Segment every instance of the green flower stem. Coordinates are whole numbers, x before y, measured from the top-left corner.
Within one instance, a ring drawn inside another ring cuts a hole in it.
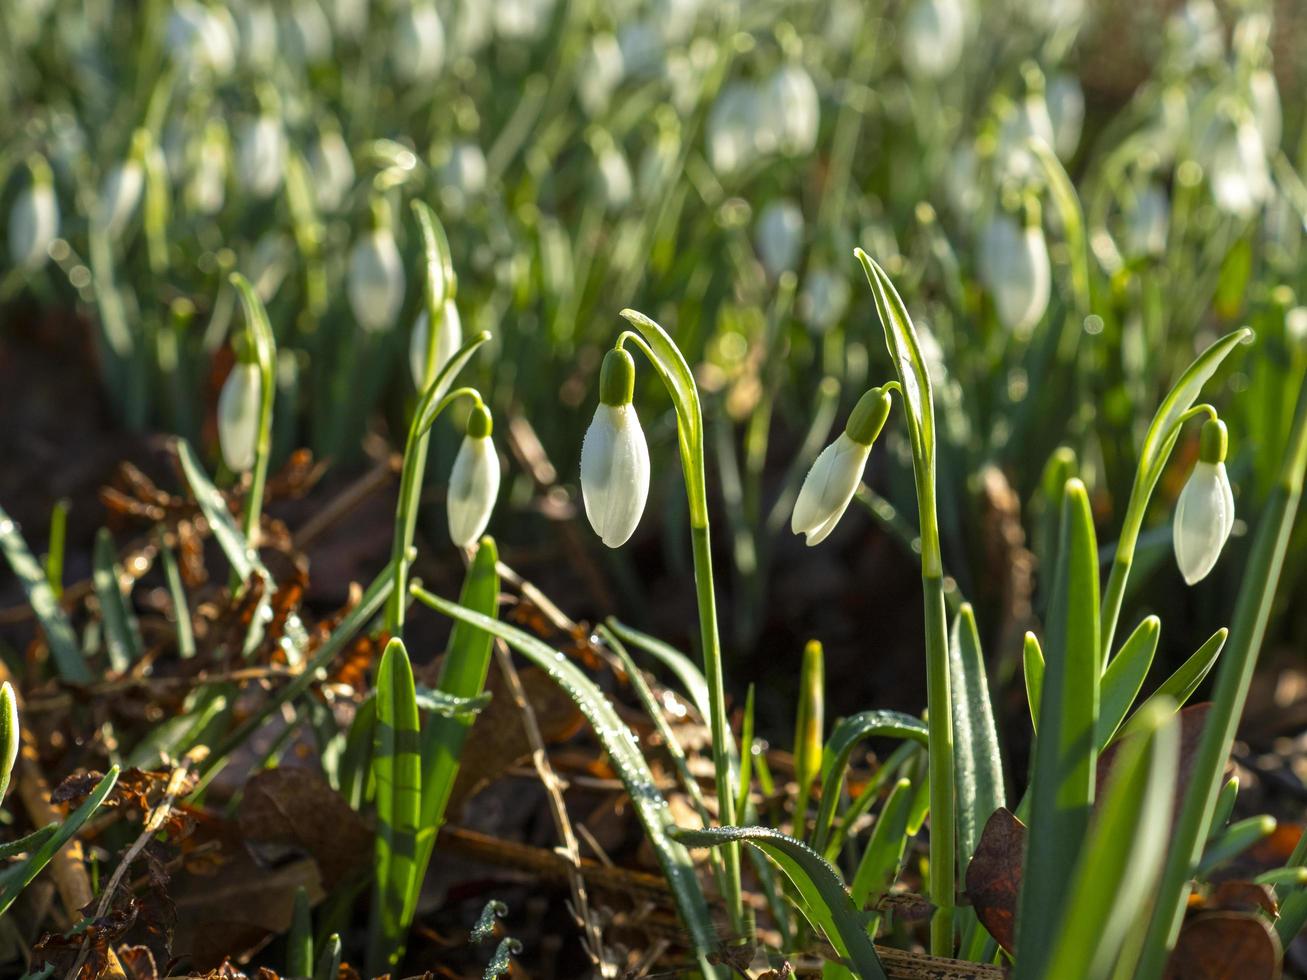
[[[475,388],[462,387],[448,393],[430,408],[426,408],[429,400],[425,398],[414,415],[406,443],[392,544],[392,563],[393,589],[386,608],[385,628],[392,637],[402,636],[406,610],[407,578],[412,552],[427,456],[428,436],[431,426],[445,408],[461,397],[472,398],[476,406],[481,404],[481,396]],[[435,391],[434,381],[428,392]]]
[[[691,372],[669,336],[655,322],[628,309],[622,313],[640,332],[622,331],[615,345],[618,350],[629,340],[647,356],[671,397],[677,413],[678,441],[688,502],[704,673],[708,686],[711,734],[719,819],[723,827],[735,825],[735,784],[731,735],[726,716],[722,659],[713,580],[709,518],[706,491],[702,411]],[[740,849],[737,841],[724,845],[725,901],[735,930],[743,926],[743,909],[740,882]],[[666,351],[655,353],[654,344]]]
[[[237,289],[253,341],[253,348],[260,375],[260,400],[255,459],[250,487],[246,497],[242,525],[243,533],[250,548],[258,550],[258,531],[271,454],[273,410],[276,392],[276,346],[265,308],[247,279],[239,273],[231,273],[230,282]],[[231,574],[231,587],[233,592],[243,585],[234,569]]]
[[[1193,773],[1173,836],[1137,976],[1144,978],[1161,976],[1169,949],[1175,945],[1187,901],[1190,875],[1200,858],[1223,781],[1224,768],[1247,697],[1250,684],[1275,599],[1276,591],[1302,493],[1307,464],[1307,389],[1300,394],[1283,467],[1265,506],[1240,589],[1231,627],[1229,644],[1218,666],[1211,707],[1197,752]]]
[[[1117,625],[1138,539],[1152,494],[1184,424],[1193,418],[1204,415],[1213,421],[1218,418],[1215,408],[1205,403],[1193,407],[1180,414],[1161,441],[1162,449],[1159,458],[1150,465],[1143,465],[1136,474],[1103,599],[1101,614],[1102,648],[1101,661],[1104,665],[1110,658],[1115,629]]]

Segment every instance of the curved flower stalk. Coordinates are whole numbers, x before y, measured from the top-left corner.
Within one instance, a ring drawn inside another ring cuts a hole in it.
[[[8,221],[8,250],[10,260],[15,266],[33,268],[44,263],[48,255],[48,251],[59,231],[60,215],[58,203],[54,190],[52,171],[45,158],[34,154],[26,163],[32,180],[18,195],[14,202]]]
[[[1173,528],[1173,544],[1178,565],[1187,584],[1192,585],[1206,577],[1215,565],[1234,525],[1234,499],[1224,463],[1227,451],[1228,436],[1225,424],[1218,419],[1209,419],[1204,423],[1201,436],[1200,457],[1177,502]]]
[[[688,502],[704,675],[708,685],[709,715],[720,823],[728,827],[736,822],[734,749],[726,716],[722,664],[710,550],[710,536],[706,489],[702,410],[694,378],[683,356],[663,327],[639,312],[627,308],[620,313],[635,329],[623,331],[605,360],[601,380],[601,403],[583,445],[582,484],[588,518],[605,543],[614,548],[626,540],[638,521],[647,495],[648,468],[647,451],[630,403],[634,380],[633,361],[623,347],[628,341],[645,353],[671,398],[676,412],[679,449]],[[744,922],[740,886],[740,854],[738,845],[728,845],[724,859],[725,902],[735,928]]]
[[[635,530],[647,501],[650,479],[650,465],[647,444],[636,412],[632,403],[634,384],[634,361],[626,350],[614,349],[606,355],[601,369],[600,402],[583,441],[581,461],[581,485],[586,514],[593,528],[607,547],[617,548],[626,542]]]
[[[474,546],[486,529],[498,494],[500,483],[500,463],[491,438],[493,426],[490,411],[478,399],[469,415],[464,439],[456,456],[449,481],[447,506],[448,526],[452,542],[459,548],[468,549]]]
[[[891,406],[891,397],[887,388],[875,387],[863,394],[839,437],[822,451],[814,462],[803,484],[795,504],[791,525],[794,534],[805,534],[808,547],[815,546],[829,536],[846,510],[860,482],[870,451],[888,416]]]
[[[347,281],[348,297],[355,320],[365,331],[376,333],[388,330],[394,325],[403,303],[405,287],[405,274],[394,236],[390,208],[384,197],[375,195],[371,204],[369,232],[355,244],[350,254]]]

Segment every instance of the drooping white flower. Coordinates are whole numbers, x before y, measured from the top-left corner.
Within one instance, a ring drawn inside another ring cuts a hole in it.
[[[501,0],[488,6],[494,11],[494,30],[501,38],[519,41],[528,41],[539,37],[546,28],[554,5],[555,0]],[[471,2],[467,7],[476,7],[481,5]]]
[[[1203,427],[1200,456],[1177,502],[1173,527],[1173,542],[1178,566],[1187,584],[1194,584],[1206,577],[1215,565],[1234,525],[1234,499],[1224,463],[1227,436],[1224,424],[1218,420],[1208,420]]]
[[[449,532],[454,545],[463,548],[472,547],[486,529],[498,495],[501,475],[499,459],[491,438],[492,425],[489,411],[479,403],[470,414],[466,433],[455,459],[448,486],[447,511]]]
[[[191,73],[210,72],[219,77],[229,74],[235,63],[237,28],[226,8],[205,5],[189,0],[181,0],[171,9],[165,32],[165,43],[172,58]]]
[[[638,524],[647,500],[650,478],[650,465],[647,444],[633,404],[634,364],[629,353],[615,349],[606,355],[601,372],[600,401],[583,441],[580,470],[583,501],[591,526],[609,548],[618,548],[628,540]]]
[[[1196,66],[1216,63],[1225,55],[1225,30],[1220,14],[1212,0],[1189,0],[1182,10],[1171,16],[1166,27],[1168,46],[1179,68],[1189,70]]]
[[[221,390],[217,407],[217,424],[220,447],[224,461],[233,472],[244,472],[254,464],[258,431],[262,387],[260,368],[253,361],[238,361],[231,370]]]
[[[768,272],[773,278],[779,277],[782,273],[796,268],[803,242],[804,230],[804,220],[802,212],[796,202],[787,197],[769,202],[763,209],[757,221],[755,239],[760,259]]]
[[[1047,110],[1053,130],[1053,147],[1058,157],[1065,161],[1073,157],[1080,143],[1085,111],[1084,93],[1075,74],[1063,72],[1053,76],[1048,83],[1046,94]]]
[[[58,233],[60,216],[50,168],[44,160],[35,156],[29,166],[32,176],[31,182],[21,190],[14,201],[8,220],[8,253],[10,261],[16,266],[34,267],[43,263],[47,258],[48,250]]]
[[[793,533],[805,535],[807,545],[811,547],[820,543],[833,531],[849,505],[860,482],[871,449],[888,415],[891,399],[888,392],[880,388],[874,388],[863,395],[841,434],[819,454],[806,476],[793,510],[791,525]]]
[[[1270,153],[1279,149],[1282,135],[1282,106],[1274,73],[1264,67],[1253,71],[1249,79],[1249,93],[1253,116],[1262,139],[1264,151]]]
[[[993,217],[982,233],[980,248],[980,271],[982,280],[993,298],[1000,324],[1019,336],[1027,335],[1043,316],[1047,308],[1051,292],[1051,271],[1045,239],[1037,215],[1028,216],[1023,225],[1016,216],[1001,212]]]
[[[632,195],[633,181],[632,175],[624,153],[610,141],[606,142],[597,152],[598,182],[601,197],[608,209],[614,211],[620,210],[629,203]]]
[[[774,74],[766,84],[762,100],[762,120],[758,135],[760,148],[767,152],[775,150],[786,156],[801,156],[812,152],[816,144],[820,120],[820,104],[817,89],[808,73],[800,65],[787,65]]]
[[[620,27],[617,38],[622,58],[623,71],[625,76],[648,77],[658,75],[664,62],[665,48],[658,27],[647,20],[627,21]]]
[[[808,270],[805,274],[798,305],[800,315],[809,329],[816,333],[824,333],[840,321],[848,306],[851,295],[851,288],[846,278],[824,267],[816,267]]]
[[[707,123],[707,138],[709,159],[714,171],[723,176],[738,172],[757,157],[759,152],[760,108],[761,97],[753,86],[737,80],[724,86],[710,111]]]
[[[1214,201],[1221,210],[1242,218],[1250,217],[1271,194],[1272,189],[1265,149],[1259,129],[1249,113],[1236,111],[1219,112],[1205,131],[1199,155],[1207,172]]]
[[[225,197],[225,188],[228,166],[228,140],[226,127],[222,120],[214,118],[209,121],[195,151],[194,168],[186,188],[185,197],[190,207],[202,214],[213,214],[221,210]]]
[[[240,43],[240,58],[243,63],[251,67],[263,69],[272,65],[276,60],[278,48],[278,27],[275,13],[272,4],[260,1],[241,5],[235,13]]]
[[[465,141],[453,144],[439,170],[441,202],[453,216],[460,215],[472,200],[484,190],[487,176],[487,161],[481,148],[476,142]]]
[[[622,80],[624,73],[622,50],[616,37],[607,31],[595,35],[591,40],[578,73],[577,92],[578,98],[585,112],[592,117],[602,114],[608,107],[612,94]]]
[[[962,54],[965,30],[965,11],[960,0],[916,0],[906,14],[902,28],[901,41],[904,64],[909,72],[921,78],[938,79],[947,76],[956,66]]]
[[[435,359],[431,377],[433,378],[462,346],[461,318],[455,303],[451,298],[444,303],[440,330],[436,342]],[[420,392],[425,387],[427,347],[430,330],[429,315],[424,307],[416,319],[410,340],[409,355],[410,367],[415,386]]]
[[[403,303],[405,287],[405,275],[400,255],[392,232],[387,222],[377,224],[354,245],[349,258],[347,280],[347,292],[354,317],[363,329],[376,332],[389,329],[394,325]]]
[[[298,65],[315,65],[328,61],[332,54],[331,24],[317,0],[295,0],[288,8],[283,21],[281,34],[284,40],[284,50],[291,61]]]
[[[1128,214],[1126,220],[1126,249],[1131,256],[1157,256],[1165,252],[1168,235],[1170,215],[1169,200],[1164,190],[1150,182],[1138,193],[1133,208]]]
[[[111,239],[119,238],[140,202],[144,187],[145,171],[143,160],[132,157],[114,166],[107,174],[102,184],[99,206],[99,220]]]
[[[444,63],[445,51],[445,38],[443,25],[434,6],[424,0],[418,0],[405,8],[398,16],[395,23],[394,44],[391,54],[392,62],[397,76],[405,82],[414,82],[428,80],[436,76]]]
[[[1052,149],[1056,143],[1056,135],[1046,99],[1044,76],[1037,66],[1029,63],[1024,70],[1026,93],[1020,101],[1007,107],[1000,126],[998,155],[1007,174],[1014,178],[1024,178],[1037,172],[1038,166],[1027,146],[1032,138],[1040,139]]]
[[[286,149],[284,133],[278,120],[269,113],[261,113],[257,118],[245,122],[238,142],[237,159],[237,169],[241,187],[254,198],[266,198],[275,193],[282,184]]]
[[[340,207],[355,181],[355,169],[350,151],[339,130],[333,126],[322,129],[308,152],[308,164],[313,176],[316,202],[323,211],[334,212]]]

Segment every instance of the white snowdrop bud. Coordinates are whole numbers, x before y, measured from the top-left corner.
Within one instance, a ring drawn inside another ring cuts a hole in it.
[[[796,269],[803,243],[804,229],[804,218],[798,204],[788,197],[769,202],[763,209],[757,221],[755,239],[760,258],[769,275],[776,279],[784,272]]]
[[[253,465],[255,458],[261,400],[262,382],[259,366],[253,361],[238,360],[231,370],[222,388],[217,405],[217,424],[220,447],[224,461],[233,472],[243,472]]]
[[[714,170],[723,176],[738,172],[757,157],[759,146],[759,108],[760,96],[752,86],[744,82],[732,82],[723,87],[714,103],[707,122],[707,139],[709,160]]]
[[[347,279],[347,292],[354,317],[363,329],[375,332],[387,330],[394,325],[403,303],[405,288],[405,275],[400,255],[390,225],[388,209],[382,197],[373,201],[373,226],[354,246],[349,257]]]
[[[128,159],[114,166],[106,175],[101,186],[98,213],[98,220],[111,239],[118,239],[134,214],[142,196],[145,178],[145,154],[148,148],[149,138],[147,131],[137,130],[133,137]]]
[[[398,77],[407,83],[429,80],[438,74],[444,62],[445,50],[445,38],[443,26],[437,11],[430,3],[420,0],[411,4],[398,15],[395,25],[394,44],[391,54],[393,66]]]
[[[960,0],[916,0],[906,14],[902,29],[901,41],[904,64],[909,72],[921,78],[937,79],[945,77],[954,70],[962,54],[965,30],[965,12]]]
[[[1253,71],[1249,79],[1249,94],[1253,116],[1262,140],[1264,152],[1272,153],[1279,149],[1282,135],[1282,108],[1278,88],[1274,74],[1266,68],[1260,68]]]
[[[444,366],[462,346],[462,331],[460,314],[453,300],[448,298],[444,304],[439,333],[436,340],[435,356],[430,378],[434,378]],[[428,377],[426,368],[427,350],[430,328],[429,315],[424,307],[417,318],[410,339],[409,355],[410,367],[416,389],[420,392],[426,387]]]
[[[481,148],[477,143],[464,141],[452,146],[439,170],[441,202],[453,216],[461,215],[472,199],[484,191],[487,174],[487,161]]]
[[[18,193],[8,219],[8,253],[14,266],[35,267],[45,262],[50,247],[58,233],[60,220],[58,203],[54,190],[52,172],[45,159],[34,155],[28,163],[32,181]]]
[[[1062,73],[1054,76],[1048,83],[1046,95],[1047,110],[1053,131],[1053,148],[1060,159],[1068,160],[1075,154],[1080,142],[1085,110],[1084,94],[1077,78],[1070,73]]]
[[[1249,218],[1271,194],[1272,187],[1261,133],[1248,111],[1235,109],[1229,112],[1219,112],[1205,131],[1200,152],[1209,180],[1213,198],[1218,208],[1237,217]]]
[[[339,209],[354,184],[356,175],[351,153],[338,128],[333,125],[323,128],[309,150],[308,164],[313,177],[316,204],[325,212],[333,212]]]
[[[230,74],[235,62],[237,29],[228,11],[220,7],[212,7],[188,0],[180,0],[170,12],[165,31],[165,43],[171,57],[192,74],[208,72],[220,77]]]
[[[1056,137],[1046,98],[1044,77],[1038,67],[1028,63],[1023,70],[1027,93],[1017,104],[1008,108],[1001,125],[999,136],[999,158],[1008,174],[1019,179],[1037,173],[1038,166],[1027,147],[1029,140],[1035,138],[1042,140],[1051,148],[1056,145]]]
[[[763,102],[764,115],[762,130],[770,130],[774,148],[785,156],[800,156],[812,152],[816,144],[820,120],[819,97],[814,83],[806,71],[798,65],[788,65],[776,73],[767,84]]]
[[[241,187],[255,198],[266,198],[275,193],[282,184],[285,158],[285,137],[279,121],[269,113],[264,112],[254,119],[246,121],[242,128],[237,154],[237,169]]]
[[[846,510],[859,484],[872,446],[887,419],[891,404],[891,395],[882,388],[872,388],[861,397],[842,433],[820,453],[807,474],[794,507],[791,525],[793,533],[805,535],[807,546],[815,546],[825,539],[833,530]]]
[[[980,271],[982,280],[992,296],[1000,324],[1018,336],[1027,336],[1046,312],[1051,292],[1051,271],[1048,253],[1039,217],[1038,204],[1028,199],[1024,224],[1012,215],[1000,212],[993,217],[982,233],[980,248]]]
[[[613,349],[605,357],[600,376],[600,402],[584,438],[580,465],[582,493],[587,516],[594,530],[609,548],[618,548],[628,540],[638,524],[647,500],[650,478],[650,465],[647,444],[633,404],[634,362],[625,350]]]
[[[1165,252],[1168,235],[1170,214],[1169,200],[1165,192],[1154,184],[1150,183],[1140,191],[1126,220],[1126,247],[1130,256],[1158,256]]]
[[[455,459],[449,482],[447,502],[448,523],[451,539],[457,547],[471,548],[485,531],[495,504],[500,484],[500,463],[491,438],[492,420],[488,409],[478,402],[469,416],[466,433]]]
[[[1224,463],[1227,445],[1227,434],[1225,424],[1213,418],[1204,423],[1201,438],[1200,457],[1177,502],[1173,527],[1173,543],[1178,566],[1187,584],[1193,585],[1207,576],[1215,565],[1234,525],[1234,499]]]

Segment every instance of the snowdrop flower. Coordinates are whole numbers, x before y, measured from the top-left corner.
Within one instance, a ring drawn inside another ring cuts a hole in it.
[[[603,201],[609,210],[616,211],[624,207],[632,198],[633,178],[625,156],[620,149],[609,139],[605,139],[596,147],[598,170],[598,184]]]
[[[757,221],[755,239],[760,258],[769,275],[775,279],[786,271],[794,270],[797,265],[804,235],[804,219],[798,204],[788,197],[767,203]]]
[[[635,21],[624,24],[619,30],[617,38],[622,59],[624,74],[636,76],[653,76],[659,73],[664,60],[664,47],[662,38],[657,28],[647,21]]]
[[[618,548],[628,540],[638,524],[647,500],[650,478],[650,465],[647,444],[632,402],[634,385],[634,363],[629,352],[614,348],[605,356],[600,377],[600,402],[584,438],[581,459],[581,484],[585,510],[592,527],[609,548]]]
[[[1062,73],[1054,76],[1048,83],[1046,95],[1047,110],[1053,131],[1053,148],[1060,159],[1069,161],[1080,144],[1085,110],[1084,94],[1078,81],[1074,74]]]
[[[278,51],[278,29],[275,13],[270,3],[257,2],[241,5],[236,14],[238,32],[240,39],[240,58],[245,65],[255,68],[268,68],[275,62]]]
[[[225,185],[228,167],[228,136],[225,124],[220,118],[214,118],[207,123],[202,137],[197,146],[194,168],[187,186],[185,196],[190,207],[201,214],[213,215],[221,209],[225,198]]]
[[[133,215],[142,197],[145,179],[145,156],[150,138],[145,130],[138,130],[134,133],[128,158],[111,169],[106,176],[101,187],[98,218],[110,239],[118,238]]]
[[[1219,113],[1209,125],[1204,135],[1200,152],[1209,180],[1214,201],[1221,210],[1241,218],[1249,218],[1271,194],[1272,189],[1264,145],[1257,125],[1246,109],[1240,106]]]
[[[220,77],[229,74],[235,63],[237,29],[229,13],[221,7],[211,7],[188,0],[172,7],[165,31],[165,42],[171,56],[193,74],[208,71]]]
[[[902,29],[902,49],[905,68],[912,74],[921,78],[940,79],[951,73],[960,60],[964,44],[965,14],[961,0],[917,0],[907,12]]]
[[[980,273],[982,281],[992,296],[1000,324],[1018,336],[1027,336],[1046,311],[1051,295],[1051,270],[1038,205],[1033,199],[1028,199],[1023,223],[1018,223],[1018,217],[1002,212],[996,214],[982,232],[980,247]]]
[[[375,198],[372,207],[372,229],[353,246],[348,262],[347,293],[355,319],[363,329],[372,332],[388,330],[394,324],[403,303],[405,288],[405,276],[401,259],[391,228],[389,208],[383,198]]]
[[[501,0],[492,5],[494,12],[494,29],[501,38],[520,41],[533,40],[542,34],[548,23],[555,0]],[[470,7],[479,6],[475,3],[468,3]]]
[[[850,300],[851,290],[847,279],[825,268],[820,267],[807,271],[799,299],[799,312],[809,329],[817,333],[823,333],[835,325],[842,318]]]
[[[1274,74],[1266,68],[1258,68],[1252,72],[1248,84],[1252,111],[1255,122],[1262,139],[1264,152],[1273,152],[1279,149],[1282,135],[1282,106]]]
[[[720,175],[727,175],[741,170],[758,156],[759,106],[760,97],[752,86],[743,82],[732,82],[724,87],[715,101],[707,122],[708,153],[711,166]]]
[[[283,48],[291,60],[298,65],[314,65],[322,63],[330,59],[332,52],[331,24],[317,0],[298,0],[291,5],[283,23],[282,34],[286,42]]]
[[[1177,502],[1173,528],[1173,542],[1178,566],[1187,584],[1193,585],[1207,576],[1217,561],[1234,524],[1234,499],[1224,463],[1228,438],[1225,425],[1219,419],[1210,419],[1204,423],[1201,435],[1200,457]]]
[[[217,407],[217,424],[220,450],[227,466],[234,472],[243,472],[251,468],[255,459],[262,391],[262,378],[259,366],[253,359],[253,345],[247,342],[242,345],[236,364],[232,368],[221,390]]]
[[[487,176],[487,162],[483,151],[477,143],[465,141],[452,145],[439,171],[441,200],[450,213],[456,216],[462,213],[470,201],[484,190]]]
[[[788,65],[780,70],[766,83],[763,99],[764,116],[759,134],[764,149],[775,149],[787,156],[800,156],[810,153],[816,145],[820,119],[819,97],[814,83],[806,71],[798,65]]]
[[[622,50],[616,37],[610,33],[604,32],[595,35],[591,40],[579,72],[577,94],[583,109],[592,117],[602,114],[608,107],[612,94],[622,80],[624,69]]]
[[[1183,9],[1168,20],[1166,31],[1168,41],[1180,69],[1187,69],[1201,65],[1213,64],[1223,58],[1225,49],[1224,28],[1219,12],[1212,0],[1190,0]]]
[[[449,482],[447,504],[448,525],[451,539],[457,547],[468,548],[473,546],[487,527],[500,487],[500,463],[491,438],[492,420],[489,410],[478,401],[469,416],[465,436],[455,459]]]
[[[1028,141],[1032,138],[1042,139],[1050,148],[1055,146],[1056,136],[1046,100],[1044,76],[1037,66],[1028,63],[1023,70],[1026,86],[1026,94],[1019,104],[1007,108],[1000,128],[999,139],[999,158],[1008,174],[1015,178],[1023,178],[1036,172],[1038,166],[1027,148]]]
[[[339,209],[355,181],[355,170],[351,153],[338,128],[333,124],[323,127],[308,153],[308,164],[313,176],[316,202],[323,211],[333,212]]]
[[[50,247],[58,233],[60,220],[58,202],[54,192],[53,177],[50,167],[42,157],[34,156],[27,162],[32,181],[16,196],[8,221],[8,255],[13,266],[34,267],[44,263]]]
[[[435,8],[430,3],[420,0],[409,6],[398,15],[395,26],[394,44],[391,54],[396,75],[406,83],[428,80],[436,76],[444,62],[445,40],[443,25]]]
[[[1126,244],[1128,253],[1132,256],[1157,256],[1164,253],[1167,241],[1170,215],[1169,201],[1165,192],[1154,183],[1150,183],[1139,192],[1133,208],[1126,220]]]
[[[278,119],[269,111],[265,110],[256,118],[246,121],[242,129],[237,151],[237,170],[241,186],[256,198],[267,198],[276,192],[282,183],[286,149],[285,137]]]
[[[831,533],[846,510],[860,482],[870,451],[886,420],[891,406],[891,395],[883,388],[876,387],[866,392],[859,401],[841,434],[818,455],[805,479],[794,507],[791,525],[793,533],[805,535],[808,547],[816,546]]]
[[[448,298],[444,304],[439,332],[436,342],[435,359],[430,377],[433,378],[462,346],[462,335],[461,318],[454,300]],[[411,371],[416,389],[421,393],[427,385],[427,350],[430,327],[429,316],[424,306],[415,323],[410,339],[409,358]]]

